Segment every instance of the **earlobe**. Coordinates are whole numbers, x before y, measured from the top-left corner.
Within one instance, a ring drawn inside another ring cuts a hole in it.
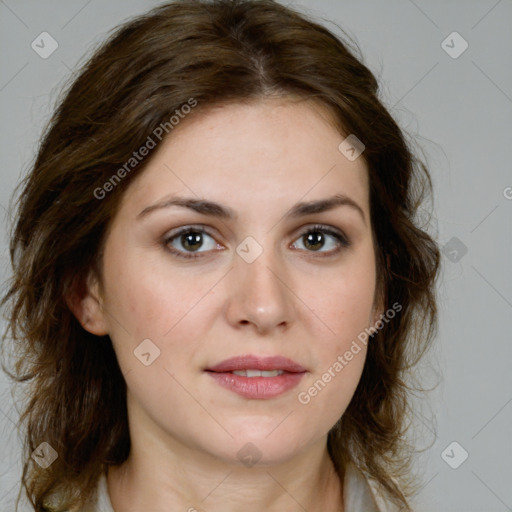
[[[100,336],[108,334],[108,328],[105,315],[97,277],[91,269],[86,279],[75,280],[73,283],[69,292],[65,297],[66,303],[73,314],[84,329],[93,334]]]

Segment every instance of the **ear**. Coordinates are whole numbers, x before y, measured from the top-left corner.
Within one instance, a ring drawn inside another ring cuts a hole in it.
[[[99,280],[95,273],[92,269],[84,280],[84,278],[74,280],[69,291],[65,297],[66,303],[71,311],[85,330],[91,333],[99,336],[108,334],[108,328],[106,320],[106,316],[103,306],[103,300],[100,291]]]

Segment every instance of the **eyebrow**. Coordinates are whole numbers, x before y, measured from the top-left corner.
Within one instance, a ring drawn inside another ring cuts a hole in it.
[[[227,220],[236,220],[239,216],[233,209],[211,201],[202,199],[173,197],[174,198],[167,198],[159,202],[145,208],[137,215],[137,219],[141,219],[154,211],[175,206],[187,208],[203,215],[211,216]],[[366,219],[364,211],[354,200],[347,196],[342,194],[338,194],[331,197],[323,199],[306,202],[300,202],[293,206],[284,216],[288,218],[298,218],[312,214],[325,212],[340,206],[347,206],[359,212],[365,225]]]

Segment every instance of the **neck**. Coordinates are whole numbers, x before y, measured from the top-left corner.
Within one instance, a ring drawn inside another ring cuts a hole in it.
[[[133,512],[142,510],[165,511],[170,509],[191,512],[232,512],[242,510],[246,512],[259,512],[263,510],[274,512],[285,510],[292,512],[336,511],[343,512],[341,482],[327,451],[326,438],[322,439],[288,461],[276,465],[245,467],[224,461],[176,443],[162,443],[157,437],[141,432],[134,436],[132,431],[132,441],[130,455],[122,465],[110,468],[107,478],[108,488],[112,504],[116,512]]]

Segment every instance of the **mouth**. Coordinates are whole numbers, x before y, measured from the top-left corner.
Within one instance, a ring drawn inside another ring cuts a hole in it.
[[[232,373],[232,374],[250,378],[259,377],[275,377],[283,374],[285,370],[271,370],[269,371],[253,369],[249,369],[247,370],[236,370],[228,373]]]
[[[213,378],[220,386],[246,398],[253,399],[270,399],[282,394],[297,386],[307,370],[299,364],[283,356],[261,357],[250,355],[233,357],[214,366],[206,368],[205,372]]]

